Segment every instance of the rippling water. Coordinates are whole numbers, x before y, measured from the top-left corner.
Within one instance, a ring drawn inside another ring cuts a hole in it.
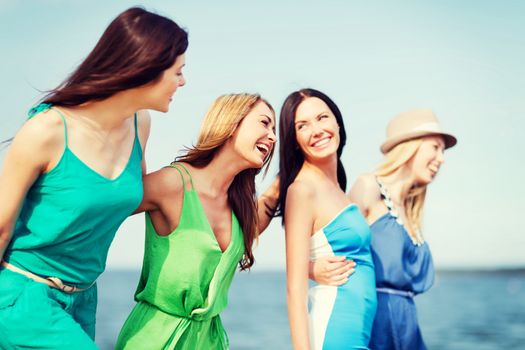
[[[525,349],[525,271],[513,271],[511,272],[439,272],[435,285],[429,292],[416,298],[419,319],[424,337],[429,349],[467,350]],[[265,272],[245,273],[236,274],[230,293],[230,304],[222,316],[224,325],[229,335],[231,350],[266,349],[291,349],[290,343],[285,296],[285,272]],[[108,271],[101,278],[99,284],[99,302],[97,332],[97,343],[103,350],[112,349],[120,328],[134,303],[132,299],[139,273],[138,271]]]

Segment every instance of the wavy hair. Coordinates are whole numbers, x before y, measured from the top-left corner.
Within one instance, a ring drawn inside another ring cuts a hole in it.
[[[385,154],[383,161],[378,166],[374,172],[375,175],[381,177],[387,176],[395,172],[409,162],[415,155],[419,149],[423,141],[422,137],[403,142],[397,145]],[[416,238],[416,230],[420,230],[424,203],[426,195],[427,185],[414,185],[409,191],[407,195],[403,200],[403,204],[406,211],[406,215],[409,222],[407,229],[412,238]]]
[[[59,106],[76,106],[91,101],[103,100],[121,91],[145,85],[157,81],[165,70],[173,65],[177,57],[183,54],[188,46],[188,37],[187,32],[170,19],[148,11],[139,7],[133,7],[119,14],[109,25],[94,48],[85,59],[68,78],[44,97],[41,102]]]
[[[196,167],[203,167],[210,163],[220,149],[232,136],[241,122],[253,109],[260,102],[266,104],[275,115],[273,108],[261,95],[241,93],[243,94],[229,94],[218,97],[207,112],[202,125],[196,145],[186,149],[184,154],[176,158],[174,162],[185,162]],[[228,190],[228,202],[239,221],[243,230],[245,250],[239,265],[241,270],[248,270],[255,262],[252,250],[253,244],[258,236],[258,224],[257,203],[255,183],[255,176],[260,172],[262,168],[250,168],[242,171],[235,176]],[[262,167],[267,169],[273,155],[273,147],[271,152],[264,162]]]

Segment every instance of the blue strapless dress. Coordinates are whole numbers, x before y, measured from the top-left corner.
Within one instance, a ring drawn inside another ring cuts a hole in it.
[[[374,268],[370,248],[370,229],[366,221],[355,204],[349,204],[326,225],[312,236],[310,242],[310,257],[314,262],[318,257],[331,255],[344,256],[355,261],[357,265],[353,274],[349,278],[347,283],[339,287],[315,284],[309,291],[309,299],[310,303],[309,314],[311,345],[312,349],[321,350],[332,349],[336,350],[347,349],[368,349],[369,340],[376,308],[376,297]]]

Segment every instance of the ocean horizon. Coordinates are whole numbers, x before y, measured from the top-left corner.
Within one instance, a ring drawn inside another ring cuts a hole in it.
[[[525,349],[525,268],[520,268],[488,270],[479,269],[473,270],[441,270],[437,271],[435,285],[428,292],[415,297],[418,312],[418,317],[425,342],[430,350],[474,350]],[[222,320],[228,334],[231,350],[284,349],[291,349],[286,302],[286,279],[284,271],[255,271],[237,273],[229,293],[229,305],[221,315]],[[134,305],[133,296],[140,272],[136,270],[111,269],[105,272],[98,281],[99,298],[96,341],[101,350],[113,349],[120,328]]]

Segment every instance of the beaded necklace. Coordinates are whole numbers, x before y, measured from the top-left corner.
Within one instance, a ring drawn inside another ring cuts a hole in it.
[[[398,224],[404,227],[403,221],[395,208],[394,204],[385,185],[381,182],[377,176],[376,181],[378,184],[382,198],[384,203],[388,209],[389,213],[395,218]],[[418,226],[413,224],[412,223],[413,234],[407,230],[405,230],[412,242],[416,246],[420,246],[425,243],[424,239]]]

